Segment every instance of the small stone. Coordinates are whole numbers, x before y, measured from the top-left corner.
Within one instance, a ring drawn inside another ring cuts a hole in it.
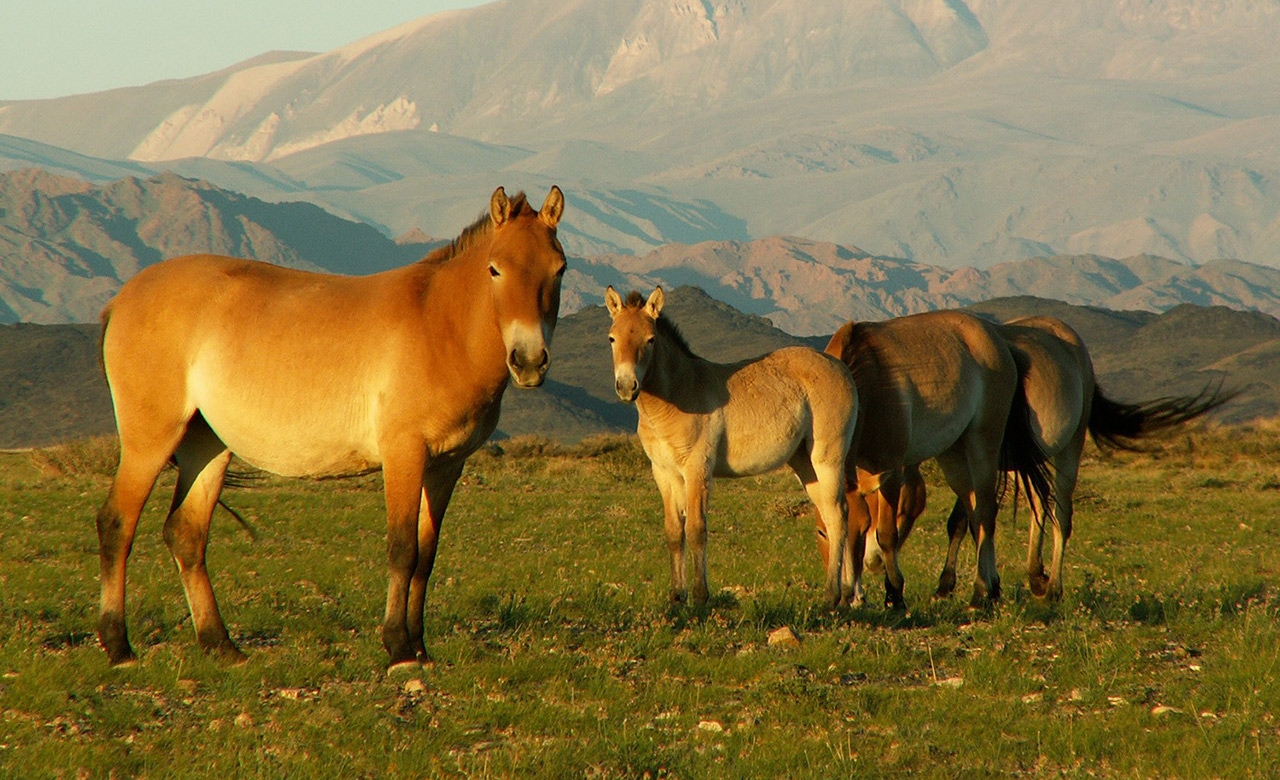
[[[408,680],[403,684],[402,688],[405,693],[414,694],[425,693],[425,685],[420,678],[413,678]]]
[[[1074,702],[1078,702],[1082,701],[1084,697],[1082,692],[1080,688],[1075,688],[1070,692],[1068,696],[1068,700]]]
[[[722,733],[724,730],[723,726],[720,722],[712,720],[703,720],[698,723],[698,728],[700,731],[704,731],[712,733]]]
[[[254,718],[247,712],[241,712],[234,720],[234,725],[241,728],[248,728],[254,726]]]
[[[1041,701],[1044,698],[1042,693],[1037,692],[1035,693],[1030,693],[1022,696],[1021,699],[1023,703],[1029,704]]]
[[[950,677],[935,681],[934,685],[941,687],[946,687],[958,689],[964,685],[964,678],[956,676],[954,677]]]
[[[1172,714],[1181,714],[1183,710],[1165,705],[1158,705],[1152,708],[1151,713],[1153,716],[1160,717]]]
[[[800,645],[800,639],[790,627],[785,626],[771,631],[768,635],[768,646],[794,647]]]

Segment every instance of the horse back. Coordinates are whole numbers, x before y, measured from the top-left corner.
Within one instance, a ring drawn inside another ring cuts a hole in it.
[[[862,416],[858,464],[876,472],[936,456],[975,428],[1002,430],[1017,383],[1017,369],[1009,349],[990,323],[960,311],[937,311],[872,323],[847,323],[829,342],[827,352],[841,358],[851,369],[858,387]]]

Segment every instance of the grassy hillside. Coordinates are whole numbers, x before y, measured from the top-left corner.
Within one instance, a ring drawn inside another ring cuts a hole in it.
[[[260,532],[254,542],[222,512],[215,518],[209,565],[232,636],[251,654],[244,667],[220,667],[198,651],[180,586],[159,532],[173,477],[166,474],[142,521],[130,568],[129,621],[142,660],[138,668],[110,670],[93,634],[98,592],[93,515],[108,485],[96,466],[50,473],[69,459],[0,454],[0,765],[0,777],[232,777],[702,777],[955,776],[1269,777],[1280,758],[1280,432],[1273,427],[1193,436],[1155,454],[1088,459],[1082,470],[1063,604],[1047,608],[1028,598],[1020,568],[1028,513],[1003,513],[997,534],[1007,600],[992,611],[970,611],[964,598],[935,602],[928,597],[945,550],[944,517],[951,502],[930,469],[931,502],[902,556],[910,612],[893,616],[876,607],[832,613],[818,607],[822,584],[807,501],[787,474],[716,483],[709,518],[710,609],[669,611],[659,497],[635,440],[598,440],[571,452],[510,443],[505,454],[481,453],[469,463],[449,513],[428,601],[425,638],[436,662],[418,677],[386,678],[378,628],[386,588],[383,504],[376,477],[346,483],[269,480],[226,497]],[[795,632],[797,643],[770,643],[779,628]],[[966,546],[960,571],[969,577],[975,563]]]

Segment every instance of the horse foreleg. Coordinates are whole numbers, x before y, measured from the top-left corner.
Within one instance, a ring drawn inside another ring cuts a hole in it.
[[[847,508],[846,531],[846,545],[850,551],[850,561],[852,586],[844,602],[851,606],[860,607],[865,603],[865,593],[862,582],[862,576],[866,566],[867,536],[873,524],[870,508],[864,496],[856,489],[847,492],[845,497]]]
[[[101,589],[98,631],[99,638],[113,666],[135,663],[136,657],[128,639],[125,608],[126,570],[140,515],[157,477],[167,462],[178,439],[176,433],[170,445],[159,444],[139,451],[125,445],[122,437],[121,462],[107,497],[97,515],[96,523],[100,546],[99,550]]]
[[[694,604],[701,605],[706,604],[709,599],[706,550],[707,536],[706,513],[709,501],[710,478],[709,471],[705,473],[685,473],[686,509],[685,527],[684,531],[687,548],[686,568],[692,564],[692,571],[686,575],[691,582],[691,598]]]
[[[410,585],[406,618],[409,640],[420,663],[428,663],[432,660],[425,647],[424,624],[426,591],[436,556],[440,531],[445,513],[458,479],[461,475],[464,463],[429,468],[424,478],[418,523],[418,559]]]
[[[669,601],[673,604],[683,603],[686,598],[685,557],[685,493],[681,479],[678,475],[654,467],[653,473],[662,498],[664,515],[663,533],[670,564],[670,580]]]
[[[935,594],[936,599],[948,597],[954,592],[959,551],[967,534],[969,527],[969,518],[970,512],[964,499],[957,497],[947,521],[948,545],[948,552]]]
[[[389,655],[391,671],[401,667],[418,666],[417,651],[411,640],[407,622],[408,600],[412,579],[418,564],[418,523],[423,489],[425,453],[420,443],[413,447],[406,446],[400,451],[384,458],[383,469],[385,498],[387,507],[388,592],[381,639]]]

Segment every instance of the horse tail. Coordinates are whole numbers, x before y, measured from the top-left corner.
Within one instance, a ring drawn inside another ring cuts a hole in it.
[[[1002,501],[1007,487],[1006,477],[1012,473],[1014,480],[1014,502],[1016,507],[1018,487],[1022,486],[1029,498],[1033,493],[1043,507],[1051,506],[1053,495],[1053,481],[1049,455],[1043,449],[1033,433],[1031,423],[1031,412],[1023,384],[1019,381],[1011,406],[1000,451],[1001,483],[997,488]]]
[[[1107,448],[1134,451],[1144,451],[1138,440],[1185,424],[1202,416],[1236,397],[1239,390],[1224,390],[1220,379],[1215,385],[1211,382],[1196,396],[1169,396],[1138,404],[1122,403],[1109,398],[1095,385],[1088,425],[1088,429],[1099,449]]]
[[[112,302],[109,302],[103,309],[100,314],[100,327],[98,337],[97,361],[100,368],[105,373],[105,368],[104,347],[106,331],[111,318],[112,308]]]

